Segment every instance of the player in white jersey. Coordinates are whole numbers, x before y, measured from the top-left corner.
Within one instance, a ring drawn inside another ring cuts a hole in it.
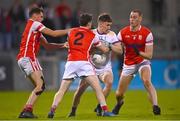
[[[110,31],[111,26],[112,24],[112,20],[109,14],[105,13],[102,13],[98,18],[98,25],[97,29],[94,29],[93,31],[99,39],[101,41],[107,45],[110,49],[111,50],[118,53],[122,52],[120,43],[117,38],[116,34],[112,31]],[[104,90],[103,88],[103,93],[106,99],[109,94],[111,90],[113,81],[113,76],[111,62],[111,51],[105,54],[106,60],[104,63],[100,63],[98,64],[94,62],[93,57],[94,54],[98,54],[102,55],[103,53],[97,49],[95,48],[93,48],[91,52],[91,61],[95,68],[95,71],[98,76],[99,80],[101,80],[105,85]],[[74,116],[75,116],[77,107],[80,101],[80,99],[82,95],[89,85],[89,84],[82,80],[81,79],[79,86],[74,95],[72,107],[69,117]],[[98,104],[95,110],[96,111],[98,116],[102,116],[101,115],[102,110],[100,104]]]

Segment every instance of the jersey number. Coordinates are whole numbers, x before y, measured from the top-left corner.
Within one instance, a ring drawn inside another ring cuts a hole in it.
[[[82,38],[84,38],[84,34],[80,32],[79,32],[75,34],[75,37],[77,37],[74,41],[74,45],[82,45]]]

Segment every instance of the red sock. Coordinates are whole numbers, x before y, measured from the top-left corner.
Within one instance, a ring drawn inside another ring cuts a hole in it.
[[[30,104],[26,105],[23,111],[33,112],[32,111],[33,109],[32,105],[28,105]]]
[[[51,112],[55,112],[56,108],[56,106],[52,106],[51,108]]]
[[[105,106],[101,106],[102,110],[106,112],[108,111],[108,109],[107,105],[103,105]]]

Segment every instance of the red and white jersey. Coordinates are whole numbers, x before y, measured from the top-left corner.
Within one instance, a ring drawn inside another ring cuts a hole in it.
[[[145,49],[145,46],[149,45],[153,45],[153,36],[150,30],[147,28],[143,26],[140,26],[139,30],[135,32],[134,32],[130,30],[130,26],[128,26],[124,28],[118,33],[118,38],[124,45],[125,46],[124,51],[124,61],[126,65],[132,65],[141,63],[144,59],[143,57],[139,56],[135,53],[133,47],[131,46],[136,45],[139,51],[143,51],[144,53]]]
[[[18,54],[17,58],[18,60],[23,57],[29,57],[33,60],[35,60],[36,57],[38,53],[40,46],[40,40],[41,36],[43,36],[41,32],[45,27],[43,24],[37,21],[33,21],[32,19],[29,19],[27,23],[24,31],[22,37],[21,41],[19,54]]]
[[[83,27],[79,27],[72,29],[69,34],[68,37],[69,50],[68,51],[68,59],[66,60],[71,61],[89,61],[89,52],[93,43],[95,46],[99,46],[100,45],[100,41],[99,40],[93,32],[87,28]]]

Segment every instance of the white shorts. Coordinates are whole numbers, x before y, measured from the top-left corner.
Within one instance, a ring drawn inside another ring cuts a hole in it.
[[[95,68],[96,75],[100,75],[108,71],[111,72],[112,72],[112,68],[108,67],[109,68],[96,69]]]
[[[96,75],[95,72],[94,68],[90,62],[86,61],[67,61],[66,65],[65,66],[65,70],[63,75],[63,79],[70,79],[74,78],[72,79],[79,77],[92,75]]]
[[[141,63],[133,65],[125,65],[124,63],[122,73],[123,76],[129,76],[130,75],[135,76],[135,74],[139,71],[140,72],[143,67],[148,67],[151,71],[150,62],[151,61],[145,60],[141,62]]]
[[[40,71],[38,70],[42,71],[42,67],[40,65],[38,60],[36,58],[33,62],[29,57],[22,57],[24,58],[20,58],[18,61],[18,65],[22,71],[23,72],[27,75],[25,76],[29,76],[32,72],[36,71]]]

